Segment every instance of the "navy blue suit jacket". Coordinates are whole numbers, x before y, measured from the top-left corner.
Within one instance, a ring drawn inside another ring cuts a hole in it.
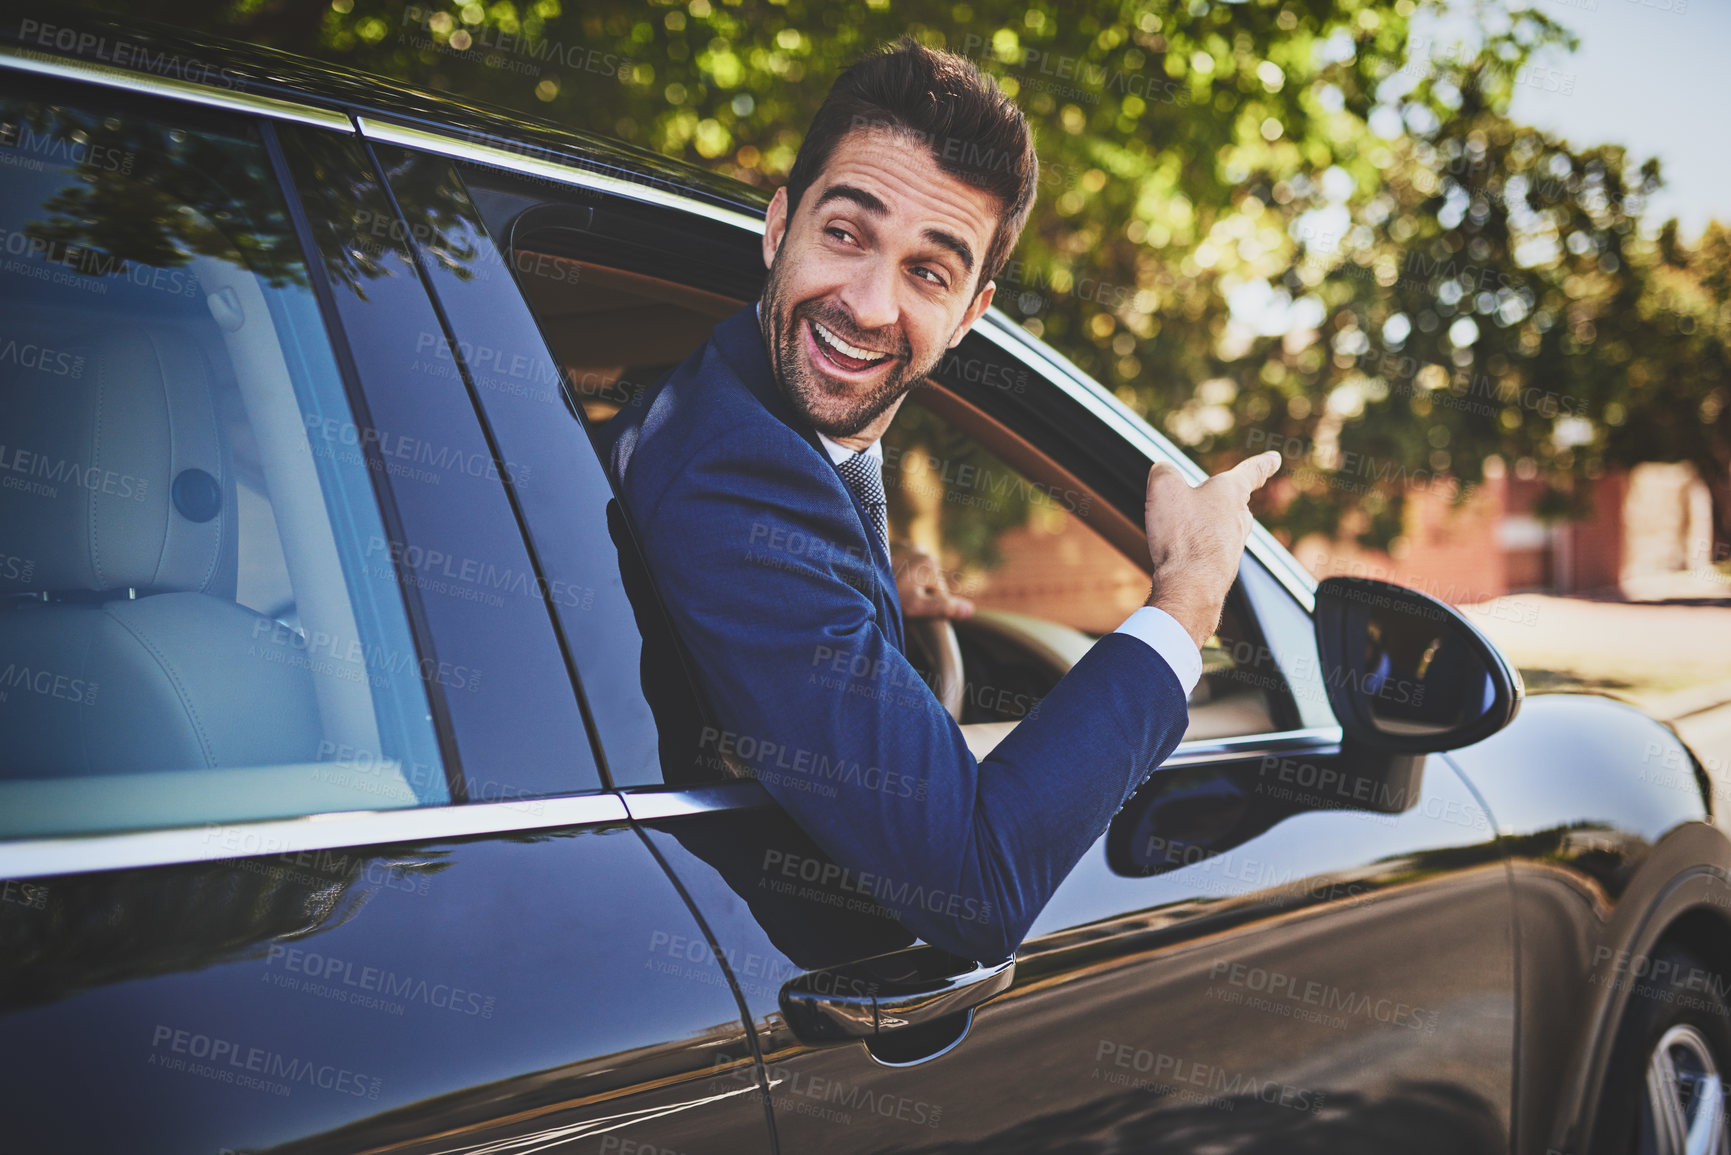
[[[600,431],[601,447],[648,564],[716,720],[704,738],[716,752],[745,765],[847,875],[841,885],[881,904],[924,940],[973,960],[995,960],[1012,954],[1053,892],[1138,786],[1180,741],[1188,719],[1185,695],[1169,665],[1144,641],[1121,633],[1106,634],[984,760],[976,763],[957,725],[903,655],[903,626],[890,559],[815,433],[782,394],[773,377],[753,306],[722,322],[701,348]]]

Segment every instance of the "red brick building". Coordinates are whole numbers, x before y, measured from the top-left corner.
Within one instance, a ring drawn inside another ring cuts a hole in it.
[[[1472,603],[1524,590],[1566,595],[1613,591],[1630,578],[1685,569],[1709,523],[1705,488],[1685,465],[1643,465],[1630,472],[1610,472],[1592,484],[1592,514],[1581,520],[1543,521],[1534,512],[1543,486],[1495,472],[1458,508],[1446,495],[1426,491],[1408,494],[1404,533],[1389,552],[1362,549],[1346,534],[1333,542],[1314,535],[1296,544],[1294,554],[1318,577],[1349,573],[1375,577],[1418,588],[1451,603]]]

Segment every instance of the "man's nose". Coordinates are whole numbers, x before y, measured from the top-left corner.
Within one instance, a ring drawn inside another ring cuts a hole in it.
[[[857,275],[848,281],[841,294],[842,300],[849,310],[855,323],[865,332],[888,328],[899,320],[899,306],[896,298],[895,263],[887,260],[873,260],[865,267],[857,270]]]

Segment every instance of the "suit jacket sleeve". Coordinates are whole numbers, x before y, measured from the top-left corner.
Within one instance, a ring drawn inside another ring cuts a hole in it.
[[[955,722],[880,627],[864,583],[874,580],[859,521],[838,476],[793,429],[758,425],[717,431],[637,514],[641,543],[718,717],[705,742],[749,765],[767,790],[851,877],[848,887],[879,902],[928,942],[969,958],[989,961],[1011,955],[1053,892],[1131,794],[1181,739],[1187,720],[1186,698],[1172,669],[1148,644],[1124,634],[1106,634],[983,762],[976,762]]]

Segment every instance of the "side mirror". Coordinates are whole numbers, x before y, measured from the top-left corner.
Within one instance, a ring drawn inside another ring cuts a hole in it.
[[[1414,590],[1365,578],[1333,577],[1321,581],[1316,592],[1315,629],[1329,703],[1341,724],[1347,745],[1391,753],[1419,754],[1448,750],[1478,742],[1508,724],[1515,716],[1525,692],[1521,678],[1500,651],[1454,608]]]

